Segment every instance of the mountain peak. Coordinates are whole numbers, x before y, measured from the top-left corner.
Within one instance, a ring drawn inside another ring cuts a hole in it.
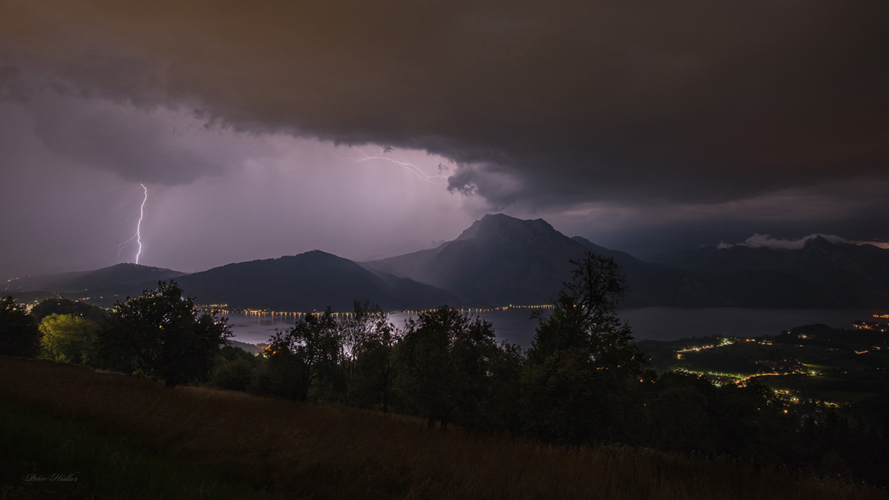
[[[92,272],[107,271],[152,271],[173,273],[180,274],[186,274],[170,269],[125,262],[103,268],[90,271]]]
[[[817,235],[817,236],[806,241],[803,248],[808,249],[831,249],[835,247],[834,243],[821,235]]]
[[[488,214],[476,221],[459,236],[455,241],[461,241],[480,238],[484,239],[507,240],[513,241],[520,240],[535,240],[543,236],[562,235],[543,219],[529,220],[523,220],[500,213],[498,214]]]
[[[347,260],[335,255],[321,250],[313,249],[294,256],[287,256],[292,257],[306,259],[319,259],[342,260]]]

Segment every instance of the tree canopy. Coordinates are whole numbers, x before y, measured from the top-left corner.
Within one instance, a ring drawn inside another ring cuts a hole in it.
[[[36,321],[27,311],[25,307],[16,303],[12,297],[7,296],[0,301],[0,355],[24,357],[34,357],[40,352],[40,334]]]
[[[622,416],[639,414],[627,408],[640,400],[638,384],[646,359],[634,344],[630,327],[616,316],[616,307],[625,291],[625,280],[618,266],[613,260],[588,252],[581,260],[571,262],[576,265],[571,281],[565,284],[549,316],[540,320],[528,357],[526,372],[526,408],[538,415],[533,421],[531,432],[545,437],[573,441],[594,440],[617,436],[628,422]]]
[[[427,418],[430,426],[439,420],[445,428],[448,422],[474,423],[491,387],[491,366],[499,352],[491,324],[481,319],[470,320],[469,316],[443,305],[435,310],[420,313],[416,320],[408,320],[404,337],[397,347],[396,354],[398,373],[398,387],[406,405],[415,412]]]
[[[378,305],[355,300],[353,304],[353,313],[342,318],[339,322],[341,341],[341,351],[340,358],[344,373],[346,398],[364,409],[378,407],[387,413],[392,397],[392,389],[395,372],[393,358],[394,347],[401,338],[401,332],[390,323],[388,315],[384,314]]]
[[[52,360],[83,364],[87,364],[92,361],[94,349],[95,335],[98,325],[94,322],[81,317],[68,314],[52,314],[47,316],[40,322],[39,329],[42,334],[41,343],[45,356]]]
[[[180,287],[173,281],[169,283],[160,282],[156,290],[144,292],[141,296],[116,303],[112,311],[103,322],[97,333],[98,360],[101,365],[119,371],[147,376],[165,381],[167,388],[205,377],[210,370],[212,361],[219,348],[231,334],[225,319],[219,320],[211,313],[198,314],[193,299],[184,295]]]
[[[338,324],[329,309],[323,313],[306,315],[298,319],[293,327],[283,332],[277,332],[270,340],[270,344],[267,350],[270,391],[275,394],[293,399],[306,400],[313,385],[328,385],[336,379],[338,362],[341,351],[341,340],[338,333]]]

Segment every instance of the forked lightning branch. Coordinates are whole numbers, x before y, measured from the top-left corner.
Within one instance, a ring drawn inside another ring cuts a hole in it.
[[[144,211],[148,196],[147,188],[143,183],[139,183],[143,190],[143,199],[140,206],[140,212],[135,234],[131,237],[119,245],[118,246],[118,256],[122,249],[131,241],[136,240],[137,246],[137,252],[135,258],[135,264],[139,264],[139,260],[142,251],[141,234],[141,226],[144,216]]]

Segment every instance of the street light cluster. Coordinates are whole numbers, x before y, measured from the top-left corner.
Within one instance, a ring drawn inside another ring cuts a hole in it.
[[[227,304],[210,304],[199,306],[199,309],[205,311],[215,311],[222,315],[233,314],[243,314],[249,316],[272,316],[291,317],[298,318],[303,317],[307,314],[316,314],[323,311],[302,312],[286,311],[276,311],[264,309],[238,308],[229,308]],[[500,312],[507,311],[511,309],[548,309],[553,308],[553,304],[544,304],[542,305],[510,305],[501,307],[487,308],[459,308],[453,309],[463,313],[473,314],[487,312]],[[383,314],[411,314],[413,315],[435,311],[437,309],[426,309],[424,310],[394,310]],[[333,312],[334,317],[339,316],[349,317],[355,314],[352,312]]]

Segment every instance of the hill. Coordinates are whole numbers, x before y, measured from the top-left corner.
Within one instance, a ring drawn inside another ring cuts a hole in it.
[[[185,273],[167,269],[128,263],[121,263],[109,267],[88,271],[53,274],[21,278],[9,281],[6,286],[6,292],[28,292],[39,291],[73,295],[92,290],[146,283],[151,283],[155,285],[159,281],[165,281],[183,276]]]
[[[713,293],[706,283],[693,273],[661,264],[644,262],[624,252],[603,248],[581,237],[574,237],[573,239],[595,254],[600,256],[613,258],[627,276],[627,292],[624,305],[630,307],[664,306],[683,307],[716,307],[726,305],[726,301]]]
[[[879,308],[889,306],[889,251],[870,245],[857,245],[845,243],[833,243],[820,236],[807,241],[803,248],[794,250],[733,246],[729,248],[702,248],[667,254],[656,259],[659,263],[692,272],[706,282],[712,291],[727,301],[727,305],[748,307],[795,308],[817,308],[832,307],[855,308]]]
[[[53,314],[57,314],[78,316],[93,321],[100,321],[106,314],[106,309],[83,302],[58,297],[54,297],[42,301],[31,309],[30,314],[39,322],[44,318]]]
[[[473,304],[493,306],[548,303],[556,297],[564,282],[570,279],[574,265],[569,261],[580,258],[588,249],[598,255],[614,258],[628,276],[628,292],[625,305],[635,307],[654,305],[698,306],[718,305],[705,286],[691,273],[661,265],[647,264],[625,253],[603,248],[582,238],[570,238],[559,232],[544,220],[522,220],[501,214],[489,214],[474,223],[457,238],[436,248],[385,259],[362,263],[366,268],[427,283],[467,298]]]
[[[385,310],[431,308],[443,304],[458,306],[463,303],[452,294],[412,280],[383,273],[374,273],[349,260],[316,250],[297,255],[232,264],[180,277],[177,281],[186,293],[196,298],[197,302],[204,304],[227,304],[232,307],[295,311],[323,310],[329,306],[336,311],[350,311],[354,300],[368,300],[378,304]]]

